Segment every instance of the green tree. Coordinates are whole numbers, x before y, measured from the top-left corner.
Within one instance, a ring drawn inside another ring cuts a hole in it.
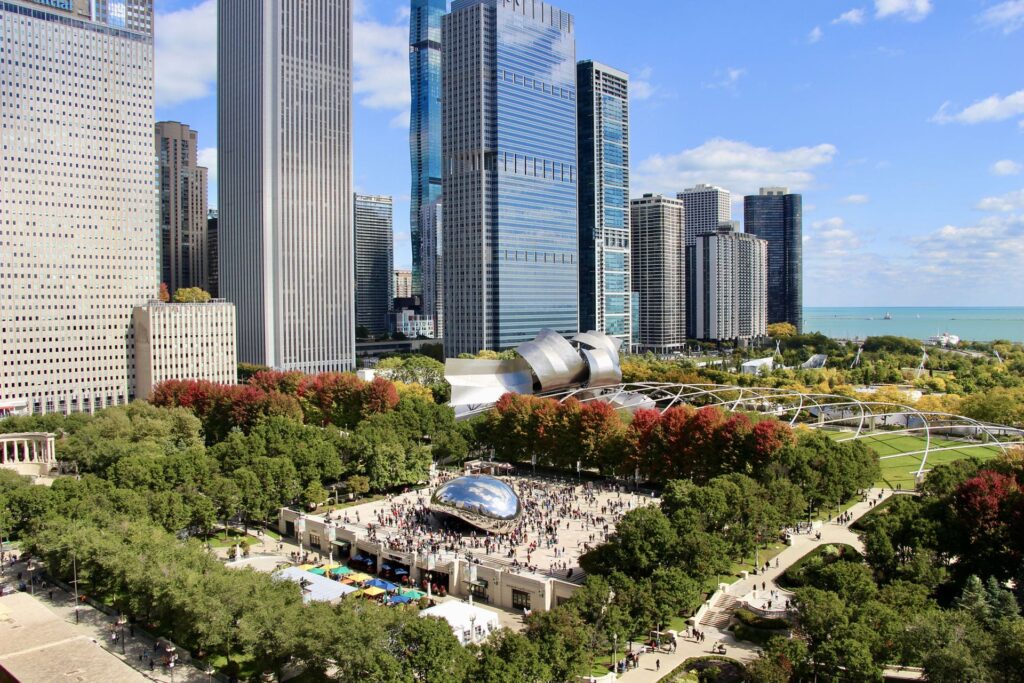
[[[206,303],[210,301],[212,297],[209,293],[202,289],[197,287],[191,287],[189,288],[180,288],[175,291],[174,298],[174,303]]]

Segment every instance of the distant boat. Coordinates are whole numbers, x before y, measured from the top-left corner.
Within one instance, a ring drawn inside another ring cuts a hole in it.
[[[888,312],[887,311],[883,318],[883,320],[892,320],[893,318],[892,314]]]

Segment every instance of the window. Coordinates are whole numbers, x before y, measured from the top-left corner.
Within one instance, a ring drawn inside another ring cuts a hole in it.
[[[514,589],[512,591],[512,604],[514,609],[523,609],[530,610],[530,594],[526,592]]]

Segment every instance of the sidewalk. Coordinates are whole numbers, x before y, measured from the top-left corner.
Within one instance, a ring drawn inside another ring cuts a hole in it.
[[[155,661],[154,671],[150,671],[149,664],[154,643],[137,631],[135,636],[129,635],[131,626],[124,626],[124,655],[121,654],[121,641],[113,642],[110,637],[113,618],[88,605],[79,606],[79,624],[75,623],[74,596],[37,580],[34,595],[35,599],[83,635],[92,639],[110,653],[141,673],[147,679],[164,683],[209,683],[212,677],[189,663],[178,661],[172,671]],[[9,564],[0,581],[0,585],[18,586],[17,574],[26,570],[25,563],[19,562],[13,566]],[[49,596],[52,589],[52,601]],[[26,594],[33,594],[30,589]]]
[[[737,598],[744,596],[764,583],[767,590],[782,590],[774,583],[778,577],[799,560],[823,544],[844,544],[852,546],[863,553],[863,545],[856,533],[850,530],[849,526],[873,509],[870,503],[878,504],[892,495],[893,491],[885,488],[882,500],[878,499],[881,489],[872,489],[867,492],[868,501],[856,504],[848,510],[853,519],[846,526],[833,521],[822,522],[820,541],[815,540],[815,534],[804,534],[793,536],[792,544],[777,556],[778,568],[772,561],[770,569],[728,585],[725,595]],[[627,672],[618,678],[625,683],[656,683],[690,658],[714,655],[713,647],[717,641],[723,643],[728,651],[725,657],[745,663],[756,659],[760,653],[760,647],[752,643],[736,640],[731,633],[707,625],[696,625],[705,635],[704,643],[696,643],[691,639],[679,639],[676,653],[649,653],[641,656],[639,668]],[[712,619],[723,611],[712,606],[703,620]],[[659,660],[661,665],[659,670],[655,663]]]

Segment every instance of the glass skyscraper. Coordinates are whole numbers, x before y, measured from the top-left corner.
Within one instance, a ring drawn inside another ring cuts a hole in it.
[[[422,293],[422,276],[421,241],[419,224],[422,207],[440,199],[442,187],[441,170],[442,165],[441,144],[441,20],[446,10],[446,0],[412,0],[410,18],[410,75],[411,91],[410,146],[412,181],[410,219],[413,283],[414,293]]]
[[[744,230],[768,242],[768,323],[789,322],[800,332],[802,328],[802,197],[798,194],[789,194],[787,188],[761,188],[759,195],[746,196],[744,203]]]
[[[356,287],[355,300],[356,324],[372,334],[379,335],[388,331],[388,314],[391,309],[394,292],[393,247],[393,204],[391,196],[364,195],[356,194],[354,198],[355,258]]]
[[[579,202],[580,286],[580,329],[597,330],[624,340],[628,349],[631,343],[631,290],[629,202],[629,123],[628,76],[624,73],[593,61],[583,61],[577,65],[578,101]]]
[[[482,349],[505,349],[531,339],[544,327],[569,335],[578,331],[578,273],[575,38],[573,16],[538,0],[457,0],[443,20],[442,63],[444,95],[443,130],[444,183],[445,347],[447,354],[474,353]]]

